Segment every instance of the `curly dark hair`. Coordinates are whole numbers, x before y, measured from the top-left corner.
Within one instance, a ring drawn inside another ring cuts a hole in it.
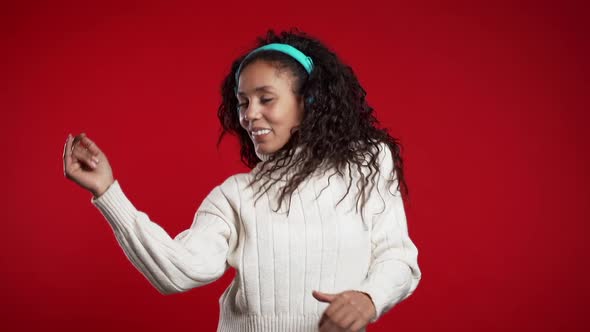
[[[394,182],[397,174],[397,191],[402,187],[404,196],[410,195],[403,174],[403,162],[399,140],[389,135],[388,130],[376,127],[380,122],[373,116],[373,109],[366,101],[366,92],[360,84],[351,67],[345,64],[324,43],[295,28],[277,34],[270,28],[264,37],[257,37],[256,48],[272,43],[284,43],[295,47],[314,60],[314,68],[311,74],[307,73],[301,64],[288,55],[272,50],[259,51],[245,60],[241,69],[258,60],[265,60],[279,70],[288,70],[294,77],[292,88],[294,95],[303,95],[305,101],[303,118],[299,126],[292,130],[290,140],[266,161],[261,161],[255,153],[255,148],[246,130],[241,127],[238,111],[238,100],[234,90],[237,85],[235,74],[242,61],[250,51],[237,58],[232,64],[230,71],[221,84],[222,101],[218,109],[218,117],[222,126],[222,131],[217,142],[218,147],[226,133],[237,136],[241,145],[241,160],[250,170],[262,162],[261,171],[257,173],[250,185],[265,178],[264,186],[271,180],[273,185],[290,170],[296,170],[282,190],[279,199],[279,209],[284,199],[289,195],[289,203],[295,189],[309,176],[321,167],[334,170],[341,175],[344,167],[356,166],[361,176],[359,180],[362,189],[357,198],[357,206],[370,177],[373,188],[375,176],[380,172],[377,161],[378,146],[380,142],[386,143],[391,152],[394,167],[389,182]],[[369,172],[366,177],[360,169],[369,165]],[[352,180],[351,174],[347,191],[340,201],[349,193]],[[275,172],[279,172],[279,178],[271,176]],[[362,163],[367,161],[367,155],[370,156],[368,164]],[[366,198],[362,203],[361,210],[366,202]],[[265,170],[267,164],[273,165]],[[295,149],[301,152],[295,154]]]

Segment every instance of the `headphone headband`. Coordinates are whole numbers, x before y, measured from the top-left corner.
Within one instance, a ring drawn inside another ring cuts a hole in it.
[[[237,94],[237,85],[242,66],[246,59],[250,57],[254,54],[264,50],[273,50],[281,52],[286,54],[292,57],[300,63],[304,67],[308,74],[311,74],[314,66],[313,61],[310,57],[306,55],[296,48],[290,45],[281,43],[271,43],[258,48],[252,51],[243,59],[238,68],[235,75],[235,80],[236,84],[235,91]]]

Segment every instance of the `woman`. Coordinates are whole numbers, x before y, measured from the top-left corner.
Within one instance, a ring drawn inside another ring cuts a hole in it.
[[[365,99],[366,94],[351,69],[318,40],[295,29],[278,35],[271,29],[264,38],[258,38],[257,48],[235,60],[221,86],[222,102],[217,112],[223,129],[218,144],[226,133],[238,136],[241,146],[241,160],[253,170],[229,177],[209,193],[197,210],[190,228],[172,238],[144,212],[137,210],[125,195],[113,174],[106,156],[96,144],[84,134],[73,137],[69,135],[64,148],[64,171],[66,176],[94,194],[91,200],[109,222],[120,245],[131,262],[163,295],[183,292],[216,281],[230,266],[237,270],[235,278],[220,298],[220,331],[362,331],[387,311],[413,293],[422,277],[417,261],[417,249],[409,237],[400,188],[407,194],[399,143],[384,130],[376,128],[377,121]]]

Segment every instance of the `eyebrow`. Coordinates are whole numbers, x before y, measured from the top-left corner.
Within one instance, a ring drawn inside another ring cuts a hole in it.
[[[270,86],[266,85],[264,86],[260,86],[255,88],[254,91],[255,92],[263,91],[272,92],[270,91],[274,89]],[[245,96],[248,94],[244,93],[246,92],[240,91],[236,94],[240,96]]]

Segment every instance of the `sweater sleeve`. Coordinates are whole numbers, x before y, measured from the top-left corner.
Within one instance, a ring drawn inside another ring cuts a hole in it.
[[[173,238],[160,226],[151,220],[147,214],[136,209],[121,189],[120,183],[116,180],[100,197],[92,197],[91,202],[103,215],[110,225],[119,244],[130,261],[148,280],[159,292],[165,295],[182,292],[211,283],[221,277],[228,267],[227,258],[230,252],[235,249],[237,239],[234,207],[224,193],[221,186],[215,187],[204,200],[196,211],[191,226]]]
[[[390,178],[393,167],[393,161],[391,152],[387,146],[382,142],[380,157],[380,171],[378,187],[379,193],[376,198],[376,210],[372,220],[372,231],[371,235],[372,249],[372,255],[369,270],[366,278],[356,290],[369,294],[375,306],[377,315],[370,322],[374,322],[390,309],[411,295],[417,287],[421,277],[421,272],[417,262],[418,250],[409,236],[401,192],[395,190],[397,186],[397,179],[391,184],[387,185],[386,178]]]

